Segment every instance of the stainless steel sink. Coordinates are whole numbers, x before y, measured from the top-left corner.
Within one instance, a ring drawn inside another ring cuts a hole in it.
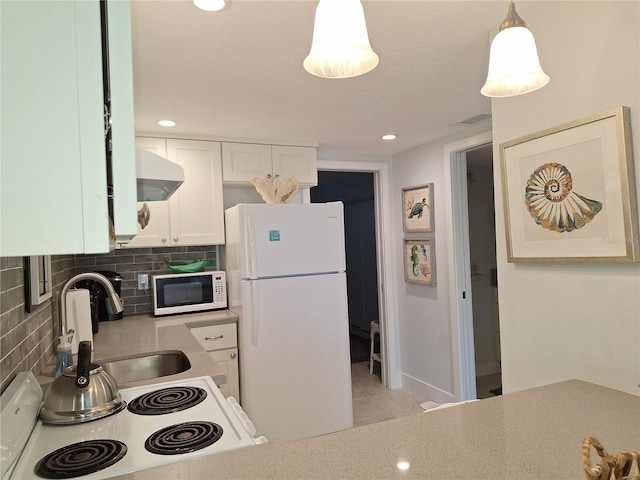
[[[120,384],[144,380],[176,374],[189,370],[191,366],[188,358],[182,351],[174,350],[168,351],[159,351],[115,358],[96,362]]]

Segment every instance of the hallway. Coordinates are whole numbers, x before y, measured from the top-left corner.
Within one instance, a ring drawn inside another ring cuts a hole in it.
[[[421,405],[425,400],[404,389],[388,389],[382,385],[378,376],[369,374],[369,361],[352,363],[352,383],[354,427],[365,425],[423,412]]]

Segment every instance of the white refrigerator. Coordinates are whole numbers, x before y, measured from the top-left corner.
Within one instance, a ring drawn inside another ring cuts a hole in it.
[[[225,265],[228,281],[229,309],[239,314],[238,335],[241,404],[260,434],[275,442],[289,442],[350,428],[353,422],[345,259],[343,207],[341,202],[306,204],[240,204],[225,211],[226,230]]]

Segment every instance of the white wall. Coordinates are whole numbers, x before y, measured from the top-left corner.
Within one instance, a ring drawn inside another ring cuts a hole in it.
[[[460,134],[414,148],[394,156],[392,166],[393,185],[391,198],[396,204],[392,206],[394,218],[392,229],[394,243],[392,256],[396,270],[399,345],[401,362],[402,386],[421,396],[441,403],[454,400],[452,344],[450,313],[449,273],[451,269],[448,261],[447,246],[450,241],[447,234],[447,220],[445,212],[444,165],[443,158],[444,146],[460,139],[473,136],[488,129],[489,124],[482,124],[473,128],[462,129]],[[402,188],[426,183],[434,183],[434,233],[436,264],[436,286],[426,286],[404,282],[402,247],[403,234],[402,225]]]
[[[550,84],[538,91],[518,97],[492,100],[496,197],[497,246],[504,392],[510,392],[573,378],[578,378],[640,395],[640,264],[507,264],[502,199],[499,143],[622,105],[631,107],[636,189],[640,186],[640,15],[640,2],[588,2],[540,2],[529,4],[519,13],[535,35],[543,67],[551,78]]]
[[[640,264],[507,264],[502,200],[499,143],[622,105],[631,106],[636,185],[640,187],[640,2],[521,2],[518,11],[536,37],[543,66],[552,79],[550,84],[540,91],[514,98],[493,100],[494,176],[496,191],[496,222],[503,384],[504,392],[510,392],[573,378],[578,378],[637,394],[640,381]],[[457,139],[448,138],[395,155],[392,164],[392,198],[400,199],[402,187],[431,182],[435,184],[435,222],[437,287],[426,287],[404,283],[401,258],[402,228],[399,213],[394,213],[394,261],[396,269],[399,343],[401,355],[402,385],[418,394],[440,402],[454,399],[452,344],[448,288],[450,267],[446,257],[447,233],[442,216],[444,200],[443,148]],[[457,138],[469,138],[483,129],[463,131]]]

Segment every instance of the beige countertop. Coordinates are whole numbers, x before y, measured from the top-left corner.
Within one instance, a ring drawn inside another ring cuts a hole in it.
[[[119,388],[125,388],[202,376],[215,376],[221,373],[216,370],[215,363],[190,332],[189,328],[234,322],[238,322],[238,315],[228,310],[162,317],[153,317],[148,315],[130,316],[118,321],[100,322],[98,333],[93,335],[93,344],[92,361],[99,364],[101,361],[129,355],[166,350],[180,350],[186,354],[191,364],[191,368],[183,373],[141,381],[118,384]],[[55,356],[37,379],[44,386],[53,380],[56,360]]]
[[[442,480],[498,479],[521,480],[579,480],[585,477],[582,466],[581,451],[583,439],[590,435],[597,437],[610,454],[640,449],[640,397],[577,380],[572,380],[556,384],[356,428],[289,444],[270,443],[118,477],[129,480],[198,479],[405,479],[412,478]],[[409,468],[403,471],[397,469],[398,462],[408,462]],[[592,464],[597,454],[592,452]]]
[[[582,440],[589,435],[597,437],[610,454],[640,449],[640,397],[577,380],[560,383],[356,428],[288,444],[269,443],[117,477],[128,480],[211,479],[274,479],[283,480],[324,479],[403,479],[414,478],[440,480],[470,479],[579,480],[584,478],[581,455]],[[183,350],[191,360],[192,368],[184,373],[120,386],[127,387],[206,375],[215,375],[214,364],[189,331],[190,327],[237,321],[235,314],[225,311],[154,319],[148,316],[128,317],[120,321],[100,323],[100,332],[94,336],[94,360],[160,350]],[[408,470],[398,470],[398,462],[409,462]],[[592,464],[596,463],[596,453],[592,451]]]

